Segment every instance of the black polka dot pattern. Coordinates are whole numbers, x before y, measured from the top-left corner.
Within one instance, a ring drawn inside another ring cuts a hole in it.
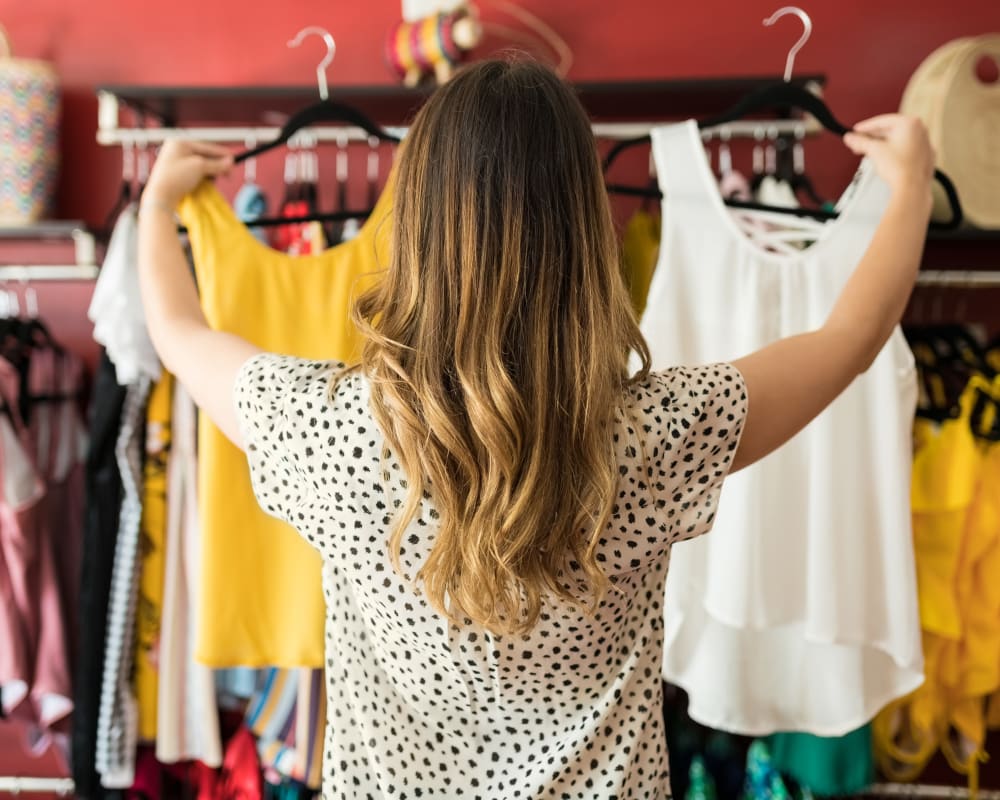
[[[632,388],[616,427],[620,480],[613,516],[601,538],[597,556],[615,584],[593,618],[552,599],[529,636],[497,637],[468,620],[461,627],[448,623],[429,606],[411,580],[434,542],[436,513],[428,498],[402,540],[402,578],[393,571],[386,550],[392,516],[406,498],[406,476],[391,455],[382,458],[384,440],[370,413],[367,380],[356,372],[344,377],[328,398],[329,376],[342,365],[260,353],[245,364],[237,379],[235,398],[257,499],[267,512],[289,522],[322,554],[327,616],[326,634],[328,721],[324,753],[324,798],[663,798],[670,794],[661,707],[662,603],[671,543],[709,531],[746,413],[746,389],[739,372],[729,364],[661,372]]]

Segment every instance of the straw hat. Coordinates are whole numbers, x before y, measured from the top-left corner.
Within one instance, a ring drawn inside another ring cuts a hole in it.
[[[1000,81],[988,84],[977,77],[977,66],[982,58],[991,58],[1000,67],[1000,33],[954,40],[935,51],[921,64],[909,81],[903,96],[901,111],[921,117],[927,124],[932,142],[938,154],[938,165],[956,184],[967,223],[982,228],[1000,228]],[[935,217],[948,216],[943,196],[935,201]]]

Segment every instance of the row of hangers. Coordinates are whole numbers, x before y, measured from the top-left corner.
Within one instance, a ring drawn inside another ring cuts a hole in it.
[[[978,439],[1000,443],[1000,393],[990,385],[996,382],[1000,360],[1000,336],[984,346],[968,327],[958,324],[939,324],[907,328],[906,337],[913,351],[924,387],[924,402],[917,408],[917,415],[940,423],[958,415],[958,400],[971,381],[975,392],[975,401],[970,420],[973,432]]]
[[[851,131],[833,113],[823,100],[803,86],[792,82],[794,59],[811,35],[812,23],[809,15],[797,7],[783,7],[764,21],[764,26],[770,26],[783,16],[794,14],[802,21],[805,31],[788,53],[783,82],[766,86],[751,92],[725,112],[698,121],[698,127],[703,131],[717,129],[755,113],[776,110],[786,115],[793,111],[801,111],[812,115],[824,129],[841,137]],[[825,221],[837,218],[837,212],[805,207],[786,208],[747,201],[727,199],[726,204],[735,208],[793,215]],[[931,223],[932,228],[946,230],[958,229],[964,218],[954,184],[942,171],[935,169],[934,179],[941,186],[947,199],[951,215],[947,222]],[[605,173],[621,153],[640,145],[649,145],[652,137],[646,135],[620,141],[608,151],[603,164]],[[662,200],[662,193],[655,187],[637,187],[611,183],[607,186],[610,193]]]
[[[777,110],[784,115],[796,110],[810,114],[827,130],[839,136],[846,134],[850,129],[841,123],[821,98],[791,80],[795,56],[808,39],[812,29],[811,18],[797,7],[783,7],[763,22],[769,26],[785,15],[796,14],[804,24],[804,33],[789,52],[783,81],[751,92],[729,110],[698,122],[699,128],[709,131],[759,112]],[[399,144],[400,138],[372,121],[364,112],[350,105],[330,99],[325,72],[335,55],[335,43],[331,33],[312,25],[304,29],[287,45],[297,48],[308,36],[319,35],[326,44],[327,53],[316,69],[320,101],[293,114],[282,127],[278,136],[271,141],[251,147],[235,156],[235,163],[245,162],[289,143],[309,127],[321,123],[342,124],[359,128],[368,134],[370,142]],[[313,221],[340,222],[367,216],[372,209],[350,210],[341,205],[337,211],[312,213],[296,218],[259,218],[248,224],[261,227]],[[726,199],[730,207],[825,220],[837,218],[837,212],[817,208],[772,206],[749,201]],[[963,215],[955,187],[948,177],[939,170],[935,170],[935,179],[945,191],[952,217],[945,223],[932,223],[933,228],[954,229],[962,223]],[[609,183],[607,191],[617,194],[659,199],[663,196],[656,187],[640,187]],[[604,160],[605,172],[623,151],[651,141],[647,135],[621,141],[611,148]],[[117,207],[124,207],[131,197],[131,182],[127,180]],[[801,182],[803,177],[792,175],[793,180]],[[808,194],[812,185],[804,185]]]

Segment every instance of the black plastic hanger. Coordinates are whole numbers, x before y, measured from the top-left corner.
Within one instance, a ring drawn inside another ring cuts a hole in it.
[[[829,131],[842,136],[850,130],[837,119],[822,100],[803,87],[795,84],[782,82],[763,87],[750,93],[728,111],[699,121],[697,126],[701,129],[717,127],[736,121],[750,113],[776,108],[783,112],[798,109],[810,113]],[[940,184],[948,200],[951,216],[946,222],[932,222],[929,227],[940,230],[953,230],[959,227],[963,220],[963,214],[957,192],[951,180],[942,171],[935,169],[934,174],[935,181]],[[818,219],[832,219],[838,216],[835,212],[798,208],[787,208],[735,201],[726,201],[728,206],[812,217]],[[610,149],[604,161],[605,172],[622,152],[638,145],[651,143],[651,137],[647,135],[621,141]],[[663,198],[659,190],[608,184],[608,191],[612,193]]]
[[[238,163],[276,148],[287,143],[294,134],[305,128],[321,122],[340,123],[361,128],[370,136],[384,142],[400,143],[400,139],[372,122],[363,112],[349,105],[325,99],[294,114],[283,126],[278,137],[271,141],[240,153],[233,158]]]
[[[822,100],[803,86],[791,82],[795,57],[811,36],[812,24],[810,16],[798,7],[785,6],[763,21],[765,26],[773,25],[777,20],[789,14],[795,14],[803,24],[803,33],[788,53],[782,82],[767,85],[749,93],[730,109],[718,115],[699,121],[699,129],[711,128],[741,119],[751,113],[776,109],[784,113],[796,109],[807,112],[817,119],[824,128],[842,137],[850,130],[838,120]],[[951,218],[945,223],[931,223],[931,228],[946,230],[958,229],[964,218],[954,185],[944,173],[935,169],[935,179],[943,188],[949,203]],[[838,215],[828,212],[768,206],[726,201],[729,206],[826,219],[832,219]],[[642,143],[650,143],[650,136],[642,136],[620,142],[610,150],[604,161],[605,172],[620,152]],[[639,196],[662,196],[658,191],[654,194],[632,187],[608,185],[609,192]]]

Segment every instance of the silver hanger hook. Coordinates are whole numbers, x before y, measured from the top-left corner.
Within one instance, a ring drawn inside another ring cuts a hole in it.
[[[789,82],[792,77],[794,62],[799,51],[806,43],[811,36],[812,28],[811,19],[807,13],[798,7],[786,6],[776,11],[768,18],[763,21],[764,26],[771,26],[779,19],[789,14],[795,14],[802,21],[804,28],[803,34],[789,51],[786,61],[784,76],[784,81]]]
[[[323,40],[327,49],[326,55],[317,67],[316,71],[319,93],[322,100],[327,100],[329,96],[326,71],[334,59],[336,48],[334,37],[326,30],[317,26],[308,26],[300,31],[294,38],[287,43],[290,48],[297,47],[301,45],[305,38],[311,35],[319,35]]]

